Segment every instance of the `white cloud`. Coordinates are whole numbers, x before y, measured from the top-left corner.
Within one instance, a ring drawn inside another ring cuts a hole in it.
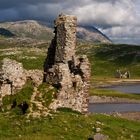
[[[117,26],[129,24],[133,24],[135,21],[136,15],[133,1],[131,0],[117,0],[117,1],[113,3],[109,1],[100,2],[96,1],[89,0],[91,1],[85,5],[77,7],[74,9],[68,9],[68,11],[78,16],[81,23],[92,24],[100,26]]]
[[[125,37],[127,34],[127,37],[131,38],[129,37],[135,37],[140,36],[140,26],[137,27],[133,26],[121,26],[123,27],[119,26],[121,27],[117,26],[119,27],[115,27],[104,29],[101,30],[110,36],[115,37]]]

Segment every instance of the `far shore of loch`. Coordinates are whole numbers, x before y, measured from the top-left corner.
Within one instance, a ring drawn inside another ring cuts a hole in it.
[[[96,84],[95,86],[93,83],[92,87],[94,91],[94,88],[101,89],[111,90],[123,92],[121,93],[123,94],[127,93],[132,94],[139,94],[140,97],[140,79],[115,79],[117,80],[112,80],[111,82],[111,80],[104,83],[104,82]],[[140,103],[140,100],[136,99],[127,98],[119,97],[114,97],[102,95],[102,96],[93,95],[89,97],[89,102],[90,104],[95,103],[111,103],[109,104],[114,103]]]

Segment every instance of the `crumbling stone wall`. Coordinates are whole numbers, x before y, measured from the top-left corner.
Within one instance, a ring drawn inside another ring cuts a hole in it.
[[[115,78],[126,78],[124,79],[129,78],[130,78],[130,72],[128,71],[124,71],[116,70],[115,75],[114,74]]]
[[[2,104],[2,98],[7,95],[11,95],[12,93],[12,83],[8,80],[2,78],[2,73],[0,73],[0,107]]]
[[[26,78],[22,64],[15,61],[16,60],[7,59],[9,58],[5,58],[0,62],[2,63],[0,73],[0,107],[2,104],[2,98],[7,95],[11,95],[15,93],[13,92],[18,89],[21,89],[25,83],[26,82]]]
[[[56,19],[55,24],[55,36],[48,50],[48,54],[46,60],[44,64],[44,82],[51,84],[57,88],[58,90],[57,98],[50,106],[51,109],[56,109],[60,107],[67,107],[82,112],[87,112],[88,108],[88,90],[90,74],[90,65],[88,59],[85,55],[81,56],[77,56],[75,55],[76,47],[76,31],[77,19],[75,16],[61,15]]]
[[[27,80],[28,79],[32,80],[35,87],[39,86],[42,83],[43,79],[43,71],[39,70],[30,70],[28,71],[24,69],[22,64],[14,60],[8,59],[9,58],[5,58],[0,62],[2,62],[1,66],[2,66],[0,70],[0,107],[2,104],[2,98],[7,95],[11,95],[16,93],[17,90],[22,89],[25,84]]]
[[[1,61],[2,65],[1,63],[0,78],[0,107],[2,104],[2,98],[7,95],[11,95],[15,93],[13,92],[18,89],[21,89],[25,83],[26,82],[26,78],[22,64],[15,61],[16,60],[7,59],[9,58],[5,58]]]

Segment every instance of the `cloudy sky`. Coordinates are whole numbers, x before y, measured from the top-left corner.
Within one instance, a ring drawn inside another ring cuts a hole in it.
[[[140,0],[0,0],[0,22],[7,21],[24,20],[33,19],[48,22],[52,22],[56,17],[59,13],[73,14],[77,16],[79,24],[93,26],[97,27],[99,29],[109,37],[115,42],[120,43],[129,43],[140,44]]]

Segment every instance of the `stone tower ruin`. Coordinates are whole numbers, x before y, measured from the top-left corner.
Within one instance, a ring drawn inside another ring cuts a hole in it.
[[[88,110],[88,92],[90,73],[90,65],[88,59],[85,55],[81,56],[77,56],[75,53],[76,49],[76,35],[77,17],[75,16],[63,15],[59,15],[59,16],[55,21],[55,29],[54,31],[55,35],[48,50],[48,54],[46,60],[44,64],[44,82],[51,84],[58,89],[58,92],[54,101],[50,106],[51,109],[56,109],[62,107],[70,108],[81,112],[87,112]]]

